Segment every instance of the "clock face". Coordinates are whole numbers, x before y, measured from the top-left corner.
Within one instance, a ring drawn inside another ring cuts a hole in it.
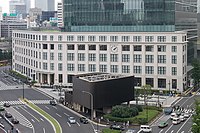
[[[116,46],[111,46],[111,51],[113,52],[117,52],[118,51],[118,47]]]

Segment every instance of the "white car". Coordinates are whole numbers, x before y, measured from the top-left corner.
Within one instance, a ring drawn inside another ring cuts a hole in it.
[[[190,114],[188,113],[184,113],[184,117],[187,118],[191,117],[190,116]]]
[[[181,121],[182,122],[186,120],[187,119],[183,116],[185,115],[180,115],[179,117]]]
[[[152,128],[148,125],[141,125],[140,128],[141,131],[145,133],[151,133],[152,132]]]
[[[75,124],[76,122],[76,121],[74,117],[69,117],[68,119],[70,124]]]
[[[180,124],[181,122],[181,121],[178,117],[174,117],[172,120],[172,123],[175,124]]]
[[[125,132],[128,133],[135,133],[135,130],[131,129],[129,129]]]
[[[176,113],[171,113],[170,119],[171,118],[172,119],[178,116],[177,115]]]

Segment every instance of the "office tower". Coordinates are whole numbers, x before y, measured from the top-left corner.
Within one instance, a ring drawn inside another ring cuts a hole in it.
[[[9,2],[9,9],[10,13],[13,13],[18,15],[19,17],[24,18],[26,17],[26,6],[23,0],[12,0],[10,1]]]
[[[38,8],[42,9],[42,11],[55,11],[55,0],[35,0],[35,7]]]
[[[63,23],[63,11],[62,2],[61,2],[57,4],[57,11],[58,23],[58,27],[63,27],[64,26]]]

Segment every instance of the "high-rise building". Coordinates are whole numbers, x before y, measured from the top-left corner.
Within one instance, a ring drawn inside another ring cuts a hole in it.
[[[26,13],[29,13],[29,11],[31,7],[31,1],[29,0],[24,0],[24,2],[26,6]]]
[[[35,0],[35,7],[38,8],[42,9],[42,11],[55,11],[55,0]]]
[[[10,1],[9,2],[9,9],[10,13],[13,13],[18,15],[19,17],[24,18],[26,17],[26,6],[23,0],[12,0]]]
[[[3,16],[2,11],[2,7],[0,7],[0,21],[1,21],[3,17],[2,14]]]
[[[57,11],[58,23],[58,27],[63,27],[64,26],[63,23],[63,9],[62,2],[59,2],[57,5]]]

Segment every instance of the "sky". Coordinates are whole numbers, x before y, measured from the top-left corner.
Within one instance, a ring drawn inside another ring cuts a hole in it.
[[[11,0],[0,0],[0,7],[2,7],[3,13],[8,13],[9,11],[9,1]],[[31,5],[33,8],[34,4],[34,0],[31,0]],[[60,0],[55,0],[55,3],[60,2],[62,1]]]

